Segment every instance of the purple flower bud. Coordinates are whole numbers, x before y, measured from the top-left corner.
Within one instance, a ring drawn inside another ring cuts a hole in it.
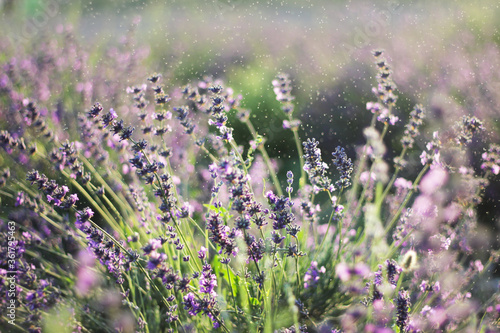
[[[198,258],[202,260],[206,259],[207,248],[206,250],[206,248],[202,246],[198,252]]]

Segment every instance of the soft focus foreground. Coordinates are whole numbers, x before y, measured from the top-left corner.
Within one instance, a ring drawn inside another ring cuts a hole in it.
[[[331,56],[345,64],[333,70],[345,84],[346,99],[339,101],[339,87],[303,76],[298,68],[309,63],[298,50],[286,50],[282,65],[275,63],[283,49],[255,51],[276,58],[258,63],[250,61],[253,48],[237,44],[253,38],[235,39],[233,56],[241,53],[241,60],[231,60],[228,49],[212,58],[199,55],[180,41],[171,53],[141,42],[141,20],[132,17],[117,35],[119,42],[91,43],[68,25],[55,24],[54,36],[46,37],[47,22],[29,35],[25,29],[0,41],[0,173],[0,231],[1,332],[195,332],[199,331],[248,332],[498,332],[500,303],[498,271],[499,252],[494,249],[493,222],[497,213],[494,190],[500,168],[500,151],[497,120],[494,62],[499,60],[495,40],[476,46],[492,56],[474,63],[475,69],[463,65],[481,51],[474,50],[449,63],[449,71],[465,79],[448,84],[451,76],[427,65],[424,70],[395,65],[386,58],[400,59],[411,43],[388,47],[394,54],[369,47],[383,35],[361,30],[368,40],[360,43],[354,27],[341,50],[330,50]],[[229,26],[239,9],[247,16],[253,6],[219,1],[217,12]],[[362,85],[358,74],[340,70],[357,54],[368,68]],[[387,13],[402,15],[409,11],[394,4],[377,11],[379,27],[389,29]],[[57,2],[38,9],[56,20],[59,11],[79,12],[69,5]],[[175,13],[199,15],[198,11],[173,6]],[[186,26],[188,36],[203,33]],[[4,10],[19,10],[7,0]],[[426,86],[440,90],[438,99]],[[484,87],[475,86],[471,80],[484,81]],[[477,45],[465,38],[462,45]],[[286,66],[296,77],[282,72]]]

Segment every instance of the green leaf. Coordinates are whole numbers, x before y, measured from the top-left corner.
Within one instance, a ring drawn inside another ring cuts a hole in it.
[[[257,307],[261,305],[261,303],[257,298],[251,297],[249,299],[251,305],[253,306],[257,306]]]
[[[226,208],[222,207],[217,207],[211,204],[203,204],[203,206],[210,210],[217,212],[217,213],[226,214],[228,213],[228,210]]]

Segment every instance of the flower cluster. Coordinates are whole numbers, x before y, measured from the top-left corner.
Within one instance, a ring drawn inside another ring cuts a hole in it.
[[[456,139],[458,144],[463,145],[471,142],[474,134],[484,129],[482,121],[476,117],[472,116],[463,116],[462,121],[458,123],[456,131],[457,133],[457,137]]]
[[[38,187],[38,190],[42,191],[46,196],[47,201],[55,206],[68,210],[74,207],[76,203],[79,199],[76,193],[67,195],[70,189],[66,186],[59,186],[55,180],[49,180],[44,174],[40,174],[37,170],[33,170],[27,173],[26,180],[32,183],[32,185],[36,183]]]
[[[211,104],[209,110],[213,118],[209,120],[209,125],[215,125],[221,135],[216,138],[227,142],[232,140],[232,128],[225,126],[228,119],[226,112],[226,106],[224,105],[225,99],[223,95],[222,96],[223,87],[219,85],[214,85],[209,88],[213,95],[211,99]]]
[[[403,290],[401,291],[400,291],[396,302],[397,304],[397,317],[396,324],[401,332],[407,332],[409,320],[410,297],[407,291]]]
[[[192,134],[196,126],[188,119],[188,107],[184,106],[182,107],[178,107],[173,109],[177,114],[177,118],[185,129],[185,133],[188,134]]]
[[[317,147],[320,143],[313,138],[306,141],[302,143],[304,150],[304,156],[305,162],[304,169],[308,174],[311,183],[315,186],[317,190],[328,190],[333,191],[334,189],[331,184],[331,180],[327,177],[327,173],[328,165],[322,161],[321,154],[321,149]]]
[[[488,171],[496,175],[500,174],[500,146],[495,144],[491,144],[488,150],[488,151],[483,153],[482,155],[483,163],[481,164],[481,168],[486,171]]]
[[[426,144],[427,151],[423,151],[420,157],[422,165],[430,165],[433,167],[441,166],[440,155],[441,157],[440,150],[442,145],[439,138],[439,134],[436,130],[433,134],[433,140],[432,140]]]
[[[210,234],[210,240],[221,247],[220,252],[229,255],[236,255],[238,251],[235,240],[239,233],[236,229],[230,229],[224,222],[220,214],[212,212],[206,218],[206,227]]]
[[[62,145],[58,150],[54,149],[49,156],[55,166],[61,170],[65,168],[69,169],[71,173],[71,177],[76,179],[80,181],[84,184],[88,183],[91,179],[91,175],[90,172],[84,172],[84,167],[82,162],[78,160],[78,151],[76,147],[78,145],[74,142],[65,141]]]
[[[87,207],[76,212],[76,226],[85,234],[88,241],[88,249],[99,261],[103,266],[107,268],[109,273],[113,275],[117,284],[123,284],[124,282],[123,272],[130,270],[131,264],[134,258],[127,258],[122,249],[122,247],[118,246],[113,240],[108,237],[100,230],[91,224],[90,220],[95,213],[89,208]]]
[[[403,148],[413,148],[414,138],[419,134],[419,130],[423,122],[423,119],[425,115],[425,111],[422,105],[416,104],[410,113],[410,117],[409,122],[405,125],[405,129],[404,134],[401,141]]]
[[[292,188],[293,180],[293,175],[292,171],[287,171],[287,185],[286,192],[290,194],[293,192],[293,186]]]
[[[391,112],[396,103],[397,99],[397,95],[394,93],[396,86],[392,78],[392,71],[387,63],[387,61],[383,56],[383,51],[378,50],[373,52],[378,73],[377,74],[377,87],[373,87],[372,91],[379,101],[375,102],[367,102],[366,108],[372,113],[377,116],[377,120],[383,123],[393,125],[400,119]]]
[[[282,103],[282,109],[286,114],[290,114],[293,112],[294,106],[292,102],[295,98],[291,94],[292,87],[291,85],[291,81],[288,74],[281,73],[276,76],[276,79],[272,81],[273,88],[277,100]]]
[[[344,148],[338,146],[332,154],[333,156],[333,163],[339,172],[340,174],[340,178],[335,184],[337,188],[342,189],[349,187],[351,183],[350,182],[351,174],[353,170],[353,165],[350,158],[348,158],[345,152]]]
[[[401,272],[401,269],[397,263],[393,260],[387,260],[386,263],[387,275],[387,279],[390,284],[394,286],[396,286],[397,282],[397,274]]]
[[[24,111],[22,110],[25,122],[30,126],[34,128],[37,132],[45,137],[50,139],[54,136],[53,132],[50,130],[48,125],[41,115],[39,110],[35,103],[27,99],[23,100]]]
[[[304,220],[312,222],[316,222],[318,217],[318,213],[322,211],[319,205],[313,205],[310,201],[306,200],[301,200],[300,205],[300,210],[303,215]]]
[[[201,295],[198,296],[192,292],[190,292],[186,295],[183,298],[184,309],[188,311],[189,315],[194,316],[200,313],[202,313],[212,320],[214,330],[215,329],[219,328],[223,323],[220,318],[220,311],[218,307],[217,294],[215,291],[215,287],[217,287],[217,278],[212,269],[211,264],[204,264],[202,270],[201,274],[199,277],[199,290]],[[205,249],[203,247],[198,258],[205,259]]]
[[[320,278],[320,274],[322,274],[326,273],[326,269],[323,265],[322,267],[318,269],[318,263],[314,260],[311,264],[304,277],[304,288],[308,289],[306,288],[312,287],[317,283]]]
[[[146,267],[151,270],[159,269],[167,258],[167,256],[163,253],[157,252],[156,250],[160,249],[167,240],[163,238],[155,239],[150,239],[149,243],[142,249],[144,253],[149,259]]]
[[[272,191],[268,191],[266,195],[269,204],[271,208],[271,212],[270,217],[273,221],[273,229],[277,231],[283,229],[294,222],[295,218],[293,213],[291,213],[291,207],[293,206],[293,202],[287,197],[283,196],[279,197],[275,195]]]
[[[40,244],[40,240],[34,238],[30,232],[25,232],[16,235],[13,230],[19,227],[20,223],[11,220],[7,221],[0,219],[0,291],[3,296],[0,301],[0,306],[3,316],[12,317],[12,309],[15,304],[18,311],[26,311],[27,315],[24,319],[23,325],[30,327],[33,332],[40,332],[42,323],[43,313],[62,300],[61,291],[54,283],[50,274],[43,274],[40,263],[32,261],[28,253],[32,247]],[[8,327],[6,323],[2,327]]]

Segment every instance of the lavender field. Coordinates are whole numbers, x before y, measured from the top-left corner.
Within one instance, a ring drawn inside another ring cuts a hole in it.
[[[128,1],[0,0],[0,332],[281,332],[369,333],[412,332],[500,332],[500,18],[500,7],[496,1],[338,1],[146,0]]]

